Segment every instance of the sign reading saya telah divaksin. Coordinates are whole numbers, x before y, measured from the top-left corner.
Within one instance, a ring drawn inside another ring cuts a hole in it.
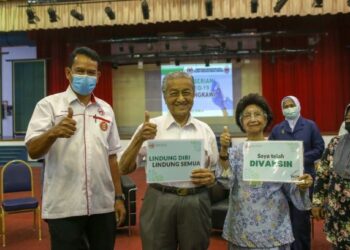
[[[297,178],[303,174],[303,145],[302,141],[245,141],[243,147],[243,181],[284,182],[297,182]]]
[[[204,166],[204,151],[203,140],[193,139],[194,140],[187,139],[189,140],[180,139],[182,140],[151,140],[147,142],[147,150],[146,179],[147,183],[177,182],[182,181],[191,181],[191,173],[193,169],[199,168]]]

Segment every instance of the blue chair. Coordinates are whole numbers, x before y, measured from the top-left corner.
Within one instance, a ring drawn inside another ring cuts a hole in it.
[[[7,163],[1,168],[0,177],[0,189],[1,209],[1,213],[0,215],[2,228],[1,229],[1,234],[3,238],[3,246],[7,245],[6,244],[5,233],[6,233],[5,226],[5,215],[16,213],[33,212],[34,218],[33,227],[38,229],[38,237],[41,241],[41,211],[39,201],[34,196],[33,173],[30,165],[22,160],[12,160]],[[22,192],[15,196],[19,198],[10,198],[7,194],[16,192]]]

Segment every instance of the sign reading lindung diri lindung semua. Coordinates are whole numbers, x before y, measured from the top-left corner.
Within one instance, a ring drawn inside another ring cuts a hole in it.
[[[278,182],[296,182],[299,176],[301,176],[303,172],[303,145],[302,141],[246,141],[243,146],[243,181],[255,181]]]
[[[187,139],[189,140],[151,140],[147,142],[147,160],[146,169],[147,183],[177,182],[182,181],[189,181],[191,180],[190,176],[193,169],[199,168],[204,166],[204,153],[203,140],[193,139],[194,140]]]

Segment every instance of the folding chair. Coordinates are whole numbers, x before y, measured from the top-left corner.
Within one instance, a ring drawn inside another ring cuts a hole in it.
[[[33,173],[30,165],[22,160],[12,160],[5,164],[2,168],[0,174],[0,190],[1,212],[0,216],[1,222],[1,233],[3,240],[3,246],[7,245],[6,244],[5,231],[5,216],[9,214],[18,213],[29,212],[33,212],[34,221],[33,222],[35,230],[38,226],[38,237],[41,241],[41,212],[39,202],[34,196]],[[19,198],[9,198],[7,197],[9,193],[13,193],[16,192],[22,192],[15,196]]]

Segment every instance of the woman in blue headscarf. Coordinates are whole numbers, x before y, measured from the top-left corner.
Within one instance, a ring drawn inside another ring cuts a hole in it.
[[[334,250],[350,249],[350,133],[350,104],[348,104],[345,111],[344,121],[345,123],[345,129],[349,132],[341,136],[337,136],[332,139],[328,145],[321,159],[321,163],[317,171],[316,180],[314,190],[312,214],[317,219],[325,218],[325,224],[324,228],[328,241],[332,243]]]

